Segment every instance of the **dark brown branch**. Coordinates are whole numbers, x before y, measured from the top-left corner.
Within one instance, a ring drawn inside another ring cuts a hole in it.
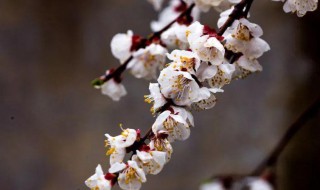
[[[244,15],[244,9],[246,6],[249,7],[245,10],[249,11],[251,5],[253,0],[242,0],[241,2],[235,5],[233,10],[229,17],[222,27],[220,27],[217,33],[220,36],[222,36],[229,26],[230,27],[233,23],[234,21],[240,18]],[[248,4],[249,6],[247,6]]]
[[[289,128],[279,143],[270,155],[264,160],[262,162],[253,172],[252,175],[260,175],[264,170],[270,166],[272,166],[276,163],[279,156],[289,142],[296,134],[306,123],[308,121],[312,118],[318,113],[320,106],[320,97],[318,97],[316,101],[306,110],[301,114],[298,118]]]

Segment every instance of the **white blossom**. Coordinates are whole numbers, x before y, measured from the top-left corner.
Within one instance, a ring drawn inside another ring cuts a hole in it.
[[[141,187],[141,183],[142,183],[146,182],[146,178],[145,173],[142,168],[141,169],[135,161],[133,161],[129,160],[128,163],[127,168],[124,169],[119,175],[118,179],[118,183],[121,189],[126,190],[139,190]]]
[[[129,63],[127,67],[135,77],[140,78],[151,79],[156,78],[158,68],[160,68],[164,66],[165,62],[165,56],[167,52],[166,48],[165,48],[160,45],[152,43],[152,44],[144,48],[141,48],[137,51],[133,53],[133,58]]]
[[[169,142],[172,142],[176,140],[186,140],[190,135],[190,122],[191,121],[187,122],[188,116],[180,110],[184,108],[179,108],[180,112],[175,112],[178,110],[165,111],[160,114],[157,118],[155,122],[152,127],[154,134],[157,134],[162,132],[168,134],[168,138]],[[191,123],[192,121],[193,123],[193,117],[192,119]]]
[[[235,67],[234,78],[244,78],[246,77],[250,74],[255,72],[259,72],[262,71],[262,67],[257,60],[258,59],[250,59],[245,56],[241,56],[238,60],[234,62]]]
[[[250,188],[250,190],[273,190],[272,186],[266,181],[260,178],[254,178],[253,180],[252,178],[252,182],[251,180],[248,185]]]
[[[121,162],[115,162],[114,165],[113,163],[109,169],[109,173],[114,173],[124,170],[127,166],[125,163]]]
[[[166,101],[167,102],[164,96],[161,94],[159,84],[157,83],[150,83],[149,87],[150,95],[146,95],[145,97],[145,101],[148,103],[153,103],[153,105],[151,109],[151,112],[154,113],[160,108],[165,105]]]
[[[201,100],[192,104],[192,109],[195,110],[205,110],[213,108],[215,105],[217,100],[213,93],[211,91],[210,96],[210,97],[206,99]]]
[[[199,67],[196,72],[196,75],[199,81],[202,82],[206,80],[204,79],[208,79],[211,78],[215,76],[218,70],[216,65],[213,65],[207,62],[204,62],[202,61]]]
[[[220,18],[218,20],[217,24],[218,28],[221,28],[225,23],[229,17],[229,15],[233,12],[234,8],[235,7],[232,7],[220,13]],[[231,26],[235,25],[233,24],[233,22]]]
[[[128,59],[132,54],[132,52],[130,51],[132,44],[133,31],[129,30],[128,29],[127,34],[122,33],[118,34],[117,34],[112,38],[111,43],[111,51],[114,56],[118,59],[119,59],[121,63],[122,63]]]
[[[163,152],[167,153],[166,154],[166,162],[170,161],[172,153],[173,153],[173,149],[169,141],[165,138],[162,137],[167,135],[166,134],[164,131],[162,131],[163,133],[160,132],[156,133],[154,138],[152,138],[149,144],[149,146],[151,150],[155,150]]]
[[[220,183],[222,182],[216,181],[212,181],[214,182],[206,183],[205,183],[200,186],[200,190],[225,190],[222,184]]]
[[[167,47],[174,49],[175,48],[183,49],[187,49],[189,48],[189,44],[185,35],[185,33],[188,27],[185,25],[177,23],[174,23],[170,28],[161,34],[161,39],[163,43],[167,45]]]
[[[217,67],[218,69],[217,73],[216,74],[213,78],[209,79],[207,79],[208,83],[211,88],[210,91],[214,93],[219,92],[223,92],[223,90],[221,88],[225,85],[230,83],[232,79],[232,76],[235,70],[235,65],[233,64],[231,64],[226,61],[225,62]]]
[[[105,176],[103,172],[100,164],[96,167],[95,174],[93,175],[85,181],[85,184],[90,188],[96,190],[109,190],[111,189],[111,185],[110,181],[105,179]]]
[[[110,163],[111,165],[117,162],[122,163],[125,156],[126,150],[125,148],[130,146],[136,141],[137,135],[137,131],[133,129],[124,129],[121,134],[117,136],[113,137],[108,134],[106,134],[104,135],[108,138],[107,142],[107,146],[110,146],[109,150],[107,151],[107,155],[110,155]]]
[[[228,29],[223,36],[224,36],[226,42],[225,45],[226,48],[236,53],[240,52],[242,53],[250,59],[254,59],[259,58],[262,54],[270,49],[269,45],[259,37],[262,36],[263,32],[260,26],[256,25],[258,24],[250,23],[247,19],[243,18],[239,19],[241,20],[236,20],[234,23],[233,27],[228,28]]]
[[[204,35],[203,32],[205,27],[198,22],[194,22],[192,25],[191,24],[186,32],[186,34],[187,38],[190,45],[190,49],[198,55],[202,61],[206,61],[209,62],[214,65],[220,65],[222,62],[224,58],[225,50],[223,46],[220,41],[216,38],[214,37],[210,37],[210,35]]]
[[[177,105],[182,105],[186,106],[190,105],[194,102],[195,102],[199,101],[203,99],[207,99],[210,95],[210,94],[208,89],[204,87],[200,87],[193,77],[192,77],[190,73],[181,71],[175,71],[170,68],[167,67],[161,71],[160,75],[158,79],[158,83],[160,84],[160,90],[163,95],[167,98],[172,99],[173,102]]]
[[[141,151],[137,150],[137,154],[133,156],[133,160],[135,160],[138,164],[143,169],[146,174],[151,174],[155,175],[159,173],[163,168],[163,167],[166,162],[166,152],[156,151],[152,150],[146,151]]]
[[[167,67],[170,68],[173,70],[182,71],[186,71],[191,74],[195,74],[200,65],[200,59],[197,54],[194,53],[194,52],[182,50],[175,50],[168,54],[167,55],[168,59],[172,61],[174,61]]]
[[[275,1],[280,1],[284,2],[285,1],[283,8],[283,10],[287,13],[292,12],[292,13],[296,12],[299,17],[301,17],[305,15],[307,11],[313,11],[317,9],[318,4],[318,0],[282,0],[272,0]]]
[[[107,81],[102,85],[99,87],[97,88],[101,88],[102,94],[109,96],[113,101],[119,101],[121,97],[125,96],[127,93],[127,92],[124,86],[120,83],[116,81],[112,78],[111,79]]]

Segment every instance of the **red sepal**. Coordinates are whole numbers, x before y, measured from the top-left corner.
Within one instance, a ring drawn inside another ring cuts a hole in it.
[[[224,38],[223,37],[218,35],[215,30],[215,29],[208,27],[210,26],[204,25],[203,31],[203,35],[209,35],[209,37],[214,37],[218,39],[220,41],[222,41]]]

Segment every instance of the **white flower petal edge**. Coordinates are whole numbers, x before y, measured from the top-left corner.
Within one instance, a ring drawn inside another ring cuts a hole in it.
[[[185,119],[178,113],[171,113],[171,111],[163,111],[157,118],[155,122],[152,127],[154,134],[156,134],[160,132],[164,132],[168,134],[168,140],[169,142],[173,142],[177,140],[186,140],[190,135],[190,129],[189,125]]]
[[[216,181],[212,182],[203,184],[200,186],[200,190],[225,190],[223,186],[220,182]]]
[[[119,186],[124,190],[139,190],[141,187],[141,183],[147,182],[146,181],[146,177],[144,172],[143,169],[141,169],[135,161],[132,161],[130,160],[129,159],[127,168],[125,169],[119,174],[118,181]]]
[[[132,40],[133,32],[130,30],[128,30],[127,34],[121,33],[114,36],[111,41],[111,51],[114,56],[118,59],[119,59],[122,64],[125,60],[126,60],[131,56],[131,52],[130,51],[132,44]]]
[[[154,113],[160,108],[165,105],[166,101],[167,102],[163,95],[161,94],[159,84],[157,83],[150,83],[149,86],[150,95],[146,95],[145,97],[145,101],[148,103],[153,103],[153,105],[151,109],[151,112]]]
[[[126,153],[126,149],[125,148],[130,146],[136,141],[137,135],[137,131],[133,129],[125,129],[120,135],[113,137],[108,134],[106,134],[104,135],[108,138],[107,143],[107,145],[111,147],[107,150],[107,155],[110,155],[110,164],[112,165],[118,162],[121,163],[121,161],[122,163]]]
[[[137,156],[133,159],[137,161],[137,163],[141,163],[140,165],[143,170],[144,170],[146,174],[151,174],[155,175],[159,173],[163,168],[163,167],[166,162],[166,152],[156,151],[148,151],[150,152],[141,151],[137,150]]]
[[[144,78],[148,80],[153,79],[155,79],[157,75],[157,70],[163,67],[164,66],[166,57],[167,49],[162,46],[161,45],[152,43],[152,44],[144,48],[141,48],[137,51],[133,53],[133,58],[129,63],[127,67],[135,77],[140,78]]]
[[[288,13],[291,12],[293,13],[296,12],[298,17],[302,17],[303,16],[309,11],[313,11],[317,9],[318,4],[318,0],[287,0],[284,4],[283,8],[284,12]],[[284,2],[284,0],[272,0],[275,1],[280,1]]]
[[[102,92],[102,94],[109,96],[113,101],[119,101],[121,97],[125,96],[127,93],[127,92],[125,88],[122,84],[117,82],[113,79],[111,79],[106,82],[100,87]]]
[[[93,175],[85,181],[85,183],[88,187],[92,189],[105,190],[109,190],[111,189],[111,185],[110,181],[106,180],[100,164],[96,167],[95,174]]]
[[[210,37],[209,35],[203,35],[203,32],[204,26],[202,25],[198,22],[195,22],[189,26],[186,32],[186,34],[188,41],[190,45],[190,49],[197,54],[202,61],[206,61],[209,62],[214,65],[219,65],[223,62],[225,51],[225,50],[221,42],[214,37]]]
[[[258,178],[254,178],[251,182],[248,183],[250,184],[248,184],[250,188],[250,190],[273,190],[272,186],[266,181],[262,179]]]

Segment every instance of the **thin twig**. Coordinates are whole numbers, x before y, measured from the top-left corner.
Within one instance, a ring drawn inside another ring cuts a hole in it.
[[[124,63],[117,68],[112,73],[105,75],[102,76],[93,80],[92,83],[93,86],[100,86],[112,78],[114,78],[119,82],[121,75],[126,69],[128,64],[133,58],[133,56],[130,56]],[[181,18],[187,15],[187,14],[191,14],[191,12],[196,4],[193,3],[185,10],[175,19],[165,26],[160,30],[151,34],[148,39],[150,41],[161,36],[161,34],[167,30],[176,22]]]

